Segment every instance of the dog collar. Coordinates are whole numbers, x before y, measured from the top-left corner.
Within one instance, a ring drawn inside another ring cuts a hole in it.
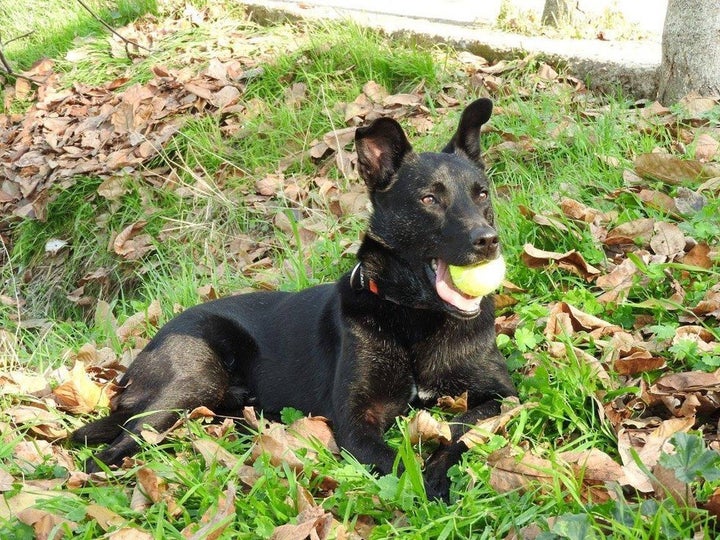
[[[351,287],[357,291],[366,289],[374,294],[379,296],[379,290],[377,284],[374,280],[367,278],[364,273],[361,262],[358,262],[351,272],[350,280]]]

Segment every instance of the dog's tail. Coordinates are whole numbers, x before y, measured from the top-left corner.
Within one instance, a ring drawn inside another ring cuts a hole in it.
[[[109,443],[118,437],[123,430],[123,426],[135,413],[130,410],[118,410],[107,416],[94,421],[78,429],[71,434],[71,441],[77,444],[96,445],[102,443]]]

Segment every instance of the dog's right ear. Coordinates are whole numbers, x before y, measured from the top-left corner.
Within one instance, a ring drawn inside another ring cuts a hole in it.
[[[355,133],[355,141],[358,158],[358,171],[368,187],[371,191],[382,191],[388,187],[406,155],[411,152],[412,148],[402,128],[395,120],[388,118],[379,118],[369,126],[358,128]]]

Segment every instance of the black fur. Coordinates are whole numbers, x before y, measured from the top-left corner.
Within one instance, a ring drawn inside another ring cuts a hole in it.
[[[386,117],[356,131],[359,170],[369,189],[373,210],[365,237],[358,253],[359,266],[336,282],[295,293],[259,292],[220,299],[190,308],[163,327],[132,364],[119,383],[125,388],[114,400],[111,414],[74,432],[74,442],[111,443],[95,457],[106,464],[116,464],[139,449],[134,437],[145,423],[164,431],[177,419],[177,410],[205,405],[222,414],[237,414],[244,405],[254,405],[272,416],[287,406],[331,419],[337,442],[361,461],[386,474],[392,469],[395,454],[383,441],[384,432],[408,407],[433,405],[439,396],[468,393],[469,411],[458,418],[452,433],[455,440],[476,420],[499,412],[498,398],[516,394],[503,358],[495,344],[493,300],[486,296],[477,307],[441,299],[436,286],[435,263],[465,265],[498,257],[499,247],[479,145],[481,125],[489,119],[493,104],[485,98],[468,105],[449,144],[439,153],[415,153],[398,123]],[[466,445],[457,441],[435,451],[426,466],[426,485],[429,497],[448,497],[447,469],[458,461]],[[87,469],[97,470],[97,464],[91,459]]]

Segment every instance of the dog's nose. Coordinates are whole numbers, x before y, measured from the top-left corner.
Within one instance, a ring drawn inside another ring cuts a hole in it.
[[[497,233],[492,227],[476,227],[470,231],[470,239],[477,253],[485,257],[493,255],[498,248],[499,240]]]

